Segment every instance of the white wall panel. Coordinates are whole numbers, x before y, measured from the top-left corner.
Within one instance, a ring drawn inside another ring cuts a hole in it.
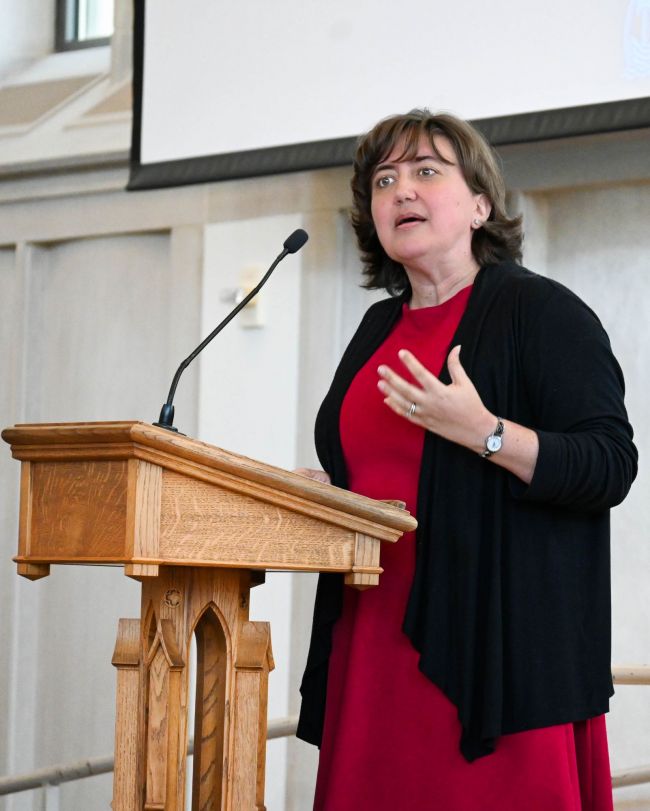
[[[165,359],[171,283],[169,234],[153,234],[72,241],[28,249],[24,264],[26,277],[24,355],[25,405],[23,414],[7,414],[7,422],[154,418],[165,393],[169,374]],[[15,672],[12,687],[12,733],[14,752],[10,768],[14,773],[49,764],[108,754],[113,748],[115,672],[110,664],[119,617],[139,615],[139,584],[124,577],[119,567],[53,567],[49,577],[37,582],[16,581],[16,617],[12,628]],[[65,785],[61,790],[62,808],[107,808],[111,797],[111,777]],[[31,808],[29,794],[14,799],[14,809]],[[7,541],[15,548],[16,535],[13,531]]]
[[[262,313],[262,326],[250,329],[244,326],[246,314],[233,321],[204,352],[200,361],[200,391],[199,438],[219,446],[288,469],[295,467],[299,348],[301,265],[302,255],[310,249],[309,241],[300,253],[288,256],[277,268],[260,294],[259,306]],[[299,215],[287,215],[208,225],[205,230],[204,275],[202,317],[203,332],[207,335],[231,310],[234,302],[221,300],[224,294],[237,288],[250,267],[259,267],[263,273],[281,250],[285,238],[303,222]],[[269,718],[288,715],[289,709],[290,636],[292,603],[292,574],[270,573],[265,585],[255,588],[251,596],[251,619],[271,621],[272,643],[276,667],[269,680]],[[286,785],[286,740],[270,742],[267,752],[267,807],[274,810],[284,808]]]
[[[548,195],[546,205],[548,235],[547,258],[549,275],[570,287],[594,309],[608,333],[615,353],[623,369],[626,382],[626,403],[640,457],[638,476],[626,501],[612,512],[613,664],[647,663],[650,658],[650,590],[647,583],[650,570],[650,547],[648,540],[650,521],[650,431],[647,417],[650,388],[650,233],[650,185],[646,182],[635,185],[566,191]],[[647,763],[650,750],[650,686],[619,686],[612,701],[608,724],[612,769],[621,769]],[[620,807],[634,809],[650,806],[650,785],[622,790],[615,795],[631,804]]]

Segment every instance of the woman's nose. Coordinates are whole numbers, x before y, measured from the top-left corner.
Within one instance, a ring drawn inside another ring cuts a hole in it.
[[[397,204],[415,199],[416,195],[414,186],[410,178],[405,177],[397,180],[394,187],[395,196],[395,200]]]

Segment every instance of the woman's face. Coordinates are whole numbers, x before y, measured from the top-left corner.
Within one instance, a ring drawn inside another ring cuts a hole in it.
[[[486,195],[472,193],[463,176],[450,142],[443,136],[435,136],[435,146],[448,163],[440,160],[434,152],[428,139],[422,135],[415,157],[409,160],[399,160],[405,151],[403,145],[399,143],[386,160],[377,166],[372,177],[371,213],[380,243],[390,258],[402,264],[406,270],[425,272],[435,269],[447,269],[451,271],[472,261],[471,244],[473,230],[477,227],[475,219],[481,224],[489,217],[490,207]]]

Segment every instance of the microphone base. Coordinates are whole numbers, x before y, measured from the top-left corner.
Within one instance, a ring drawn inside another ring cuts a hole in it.
[[[173,432],[178,433],[181,435],[185,435],[179,432],[177,428],[172,425],[167,425],[163,423],[159,422],[158,422],[151,423],[156,427],[162,428]]]
[[[158,421],[153,423],[153,425],[176,433],[181,433],[173,426],[174,416],[174,407],[168,400],[162,407]]]

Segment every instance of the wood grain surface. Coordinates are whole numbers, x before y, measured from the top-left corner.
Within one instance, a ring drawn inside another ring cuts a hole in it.
[[[195,712],[193,777],[192,790],[192,811],[221,811],[224,777],[224,739],[226,732],[226,714],[227,708],[226,687],[228,679],[228,658],[226,636],[214,611],[209,606],[197,624],[195,632],[197,654]]]
[[[395,542],[404,530],[415,527],[415,520],[398,505],[374,501],[142,423],[139,422],[24,425],[4,430],[2,438],[12,443],[12,454],[22,461],[20,536],[17,560],[20,574],[34,579],[47,575],[49,563],[112,563],[125,565],[125,574],[140,580],[157,577],[161,565],[196,565],[306,571],[339,571],[347,573],[349,584],[363,589],[376,584],[379,573],[377,540]]]
[[[112,811],[131,811],[140,804],[139,767],[139,759],[137,725],[139,716],[141,651],[140,636],[141,621],[137,619],[120,619],[116,644],[113,656],[112,663],[117,669],[115,744],[115,758]]]
[[[323,568],[345,570],[352,565],[355,532],[261,501],[249,496],[193,480],[191,488],[187,484],[187,477],[165,470],[163,482],[160,552],[162,559],[215,562],[221,565],[259,565],[265,568],[306,567],[316,570]]]
[[[352,571],[346,574],[344,580],[345,584],[361,590],[377,585],[379,581],[379,576],[383,570],[379,565],[380,555],[380,545],[376,539],[357,532],[354,542],[352,566]]]
[[[127,462],[81,461],[77,462],[36,462],[31,464],[31,503],[29,522],[28,554],[36,558],[62,557],[73,558],[80,556],[110,559],[123,557],[126,531]]]
[[[198,474],[200,468],[228,473],[245,480],[262,484],[274,490],[304,498],[315,504],[319,504],[398,530],[398,535],[416,528],[416,520],[406,512],[387,502],[373,500],[210,445],[142,422],[126,421],[120,422],[29,424],[17,425],[2,431],[2,438],[11,445],[14,458],[23,460],[44,459],[114,458],[119,459],[138,457],[173,469],[180,460],[196,466]],[[390,499],[392,494],[386,493],[386,499]]]

